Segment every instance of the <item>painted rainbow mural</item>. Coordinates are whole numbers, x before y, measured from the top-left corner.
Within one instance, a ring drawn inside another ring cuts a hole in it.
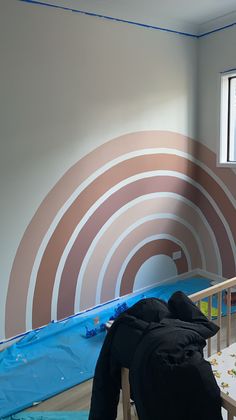
[[[235,219],[236,191],[236,176],[232,170],[216,167],[216,155],[199,142],[173,132],[149,131],[124,135],[100,146],[80,160],[68,170],[44,199],[27,228],[17,251],[10,276],[6,308],[6,337],[11,337],[27,330],[47,324],[53,319],[61,319],[79,311],[133,291],[136,275],[144,263],[154,256],[164,255],[172,259],[173,253],[181,251],[181,257],[174,262],[178,274],[198,269],[226,278],[235,275],[236,255],[235,249],[236,229]]]

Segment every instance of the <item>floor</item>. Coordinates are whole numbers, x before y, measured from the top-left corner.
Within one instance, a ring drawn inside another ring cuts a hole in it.
[[[91,394],[92,384],[92,380],[89,380],[64,392],[49,399],[41,403],[36,406],[30,408],[26,411],[77,411],[89,410]],[[123,420],[122,405],[120,401],[118,409],[118,415],[117,420]],[[132,420],[137,419],[132,411]]]
[[[89,410],[90,401],[92,385],[92,380],[89,380],[68,390],[49,399],[41,403],[36,406],[29,408],[28,411],[83,411]]]

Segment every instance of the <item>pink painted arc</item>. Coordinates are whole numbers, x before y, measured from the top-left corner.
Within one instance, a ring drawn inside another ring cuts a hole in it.
[[[163,254],[167,256],[172,257],[173,252],[181,251],[182,255],[180,259],[176,261],[177,270],[178,274],[184,273],[189,270],[186,257],[182,248],[175,243],[167,239],[161,239],[157,240],[151,241],[139,249],[129,262],[123,275],[122,278],[120,290],[120,295],[122,296],[127,294],[132,293],[135,279],[137,273],[142,264],[149,258],[155,255]],[[157,274],[157,281],[158,279],[158,272]]]
[[[96,178],[75,200],[58,224],[43,254],[37,276],[33,300],[33,327],[40,326],[51,321],[51,303],[56,271],[61,257],[71,235],[81,219],[101,195],[120,182],[135,174],[140,174],[146,171],[159,170],[176,171],[196,181],[204,188],[217,204],[228,223],[233,238],[236,239],[235,208],[232,204],[227,191],[236,199],[235,180],[235,174],[229,169],[215,168],[215,154],[200,143],[176,133],[168,132],[142,132],[125,135],[102,145],[80,160],[71,168],[66,173],[49,193],[38,209],[28,226],[17,251],[10,276],[6,308],[6,338],[25,331],[27,297],[32,268],[40,245],[56,214],[81,183],[97,170],[110,161],[127,153],[150,148],[165,148],[182,151],[197,159],[210,169],[227,186],[225,190],[204,170],[189,160],[176,155],[145,155],[129,159],[120,163]],[[58,301],[58,310],[59,318],[73,314],[76,282],[83,259],[91,242],[98,231],[113,213],[132,198],[158,191],[177,193],[198,205],[214,232],[221,255],[224,276],[227,277],[235,274],[234,252],[223,223],[206,197],[194,186],[189,184],[186,180],[169,177],[152,177],[134,182],[113,194],[96,210],[94,214],[82,228],[67,258],[62,275]],[[159,181],[163,184],[159,188]]]
[[[65,264],[61,279],[58,302],[58,318],[66,317],[74,308],[74,298],[77,279],[83,258],[92,240],[101,228],[107,219],[116,211],[130,201],[141,195],[149,194],[155,192],[171,192],[179,194],[191,201],[199,207],[214,230],[219,249],[221,249],[221,256],[224,269],[223,273],[227,278],[234,270],[234,257],[230,243],[224,225],[204,195],[195,187],[184,180],[173,177],[164,177],[160,176],[143,179],[134,182],[116,192],[94,212],[89,221],[84,225],[73,246]],[[67,294],[67,290],[68,279],[70,279],[70,295]],[[83,244],[83,251],[80,244]]]
[[[206,265],[205,269],[209,272],[221,275],[221,265],[218,260],[217,256],[219,253],[213,232],[211,231],[199,209],[191,207],[191,202],[187,202],[183,201],[182,197],[175,195],[173,198],[166,193],[166,197],[157,193],[149,197],[148,195],[141,197],[141,201],[135,203],[130,202],[131,205],[110,223],[109,226],[99,238],[94,249],[86,263],[86,267],[82,274],[83,282],[81,288],[81,294],[84,296],[83,301],[84,305],[92,306],[99,302],[99,283],[98,275],[101,271],[104,263],[112,248],[114,243],[114,238],[118,238],[132,226],[137,221],[153,217],[154,214],[159,214],[173,216],[173,221],[168,220],[168,224],[174,223],[174,218],[178,213],[181,206],[181,219],[185,221],[189,226],[197,226],[201,249],[204,255],[209,257],[205,260]],[[103,301],[110,300],[114,294],[118,273],[111,275],[108,282],[105,281],[106,277],[106,272],[103,277],[103,286],[104,294]],[[126,236],[122,243],[122,250],[115,258],[116,265],[119,267],[122,263],[121,253],[124,259],[142,238],[137,238],[135,230],[131,248],[127,247],[128,241]],[[189,234],[186,239],[181,231],[181,238],[182,243],[188,243]],[[79,278],[77,282],[81,282]],[[78,310],[78,306],[74,309]]]
[[[165,218],[149,220],[139,226],[127,236],[123,240],[113,254],[110,260],[104,276],[101,293],[101,301],[105,302],[115,297],[114,291],[116,288],[116,279],[119,277],[120,267],[128,254],[135,248],[135,244],[138,244],[145,239],[153,236],[166,236],[165,239],[170,238],[173,243],[177,242],[183,244],[180,246],[187,248],[190,258],[188,270],[195,269],[202,266],[202,261],[199,247],[195,237],[190,230],[179,221],[166,217]],[[83,289],[84,295],[85,298],[85,289]]]

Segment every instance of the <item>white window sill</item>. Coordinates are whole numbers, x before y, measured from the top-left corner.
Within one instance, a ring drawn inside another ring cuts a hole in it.
[[[234,162],[217,162],[216,166],[219,167],[232,168],[236,168],[236,161]]]

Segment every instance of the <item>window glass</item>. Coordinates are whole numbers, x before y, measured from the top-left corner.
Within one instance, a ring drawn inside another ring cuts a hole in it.
[[[236,161],[236,77],[233,77],[229,79],[229,98],[228,127],[229,127],[228,132],[228,160],[232,162],[232,161]]]
[[[223,73],[221,76],[221,83],[220,122],[220,135],[219,150],[218,161],[220,165],[236,167],[236,70],[229,72]]]

